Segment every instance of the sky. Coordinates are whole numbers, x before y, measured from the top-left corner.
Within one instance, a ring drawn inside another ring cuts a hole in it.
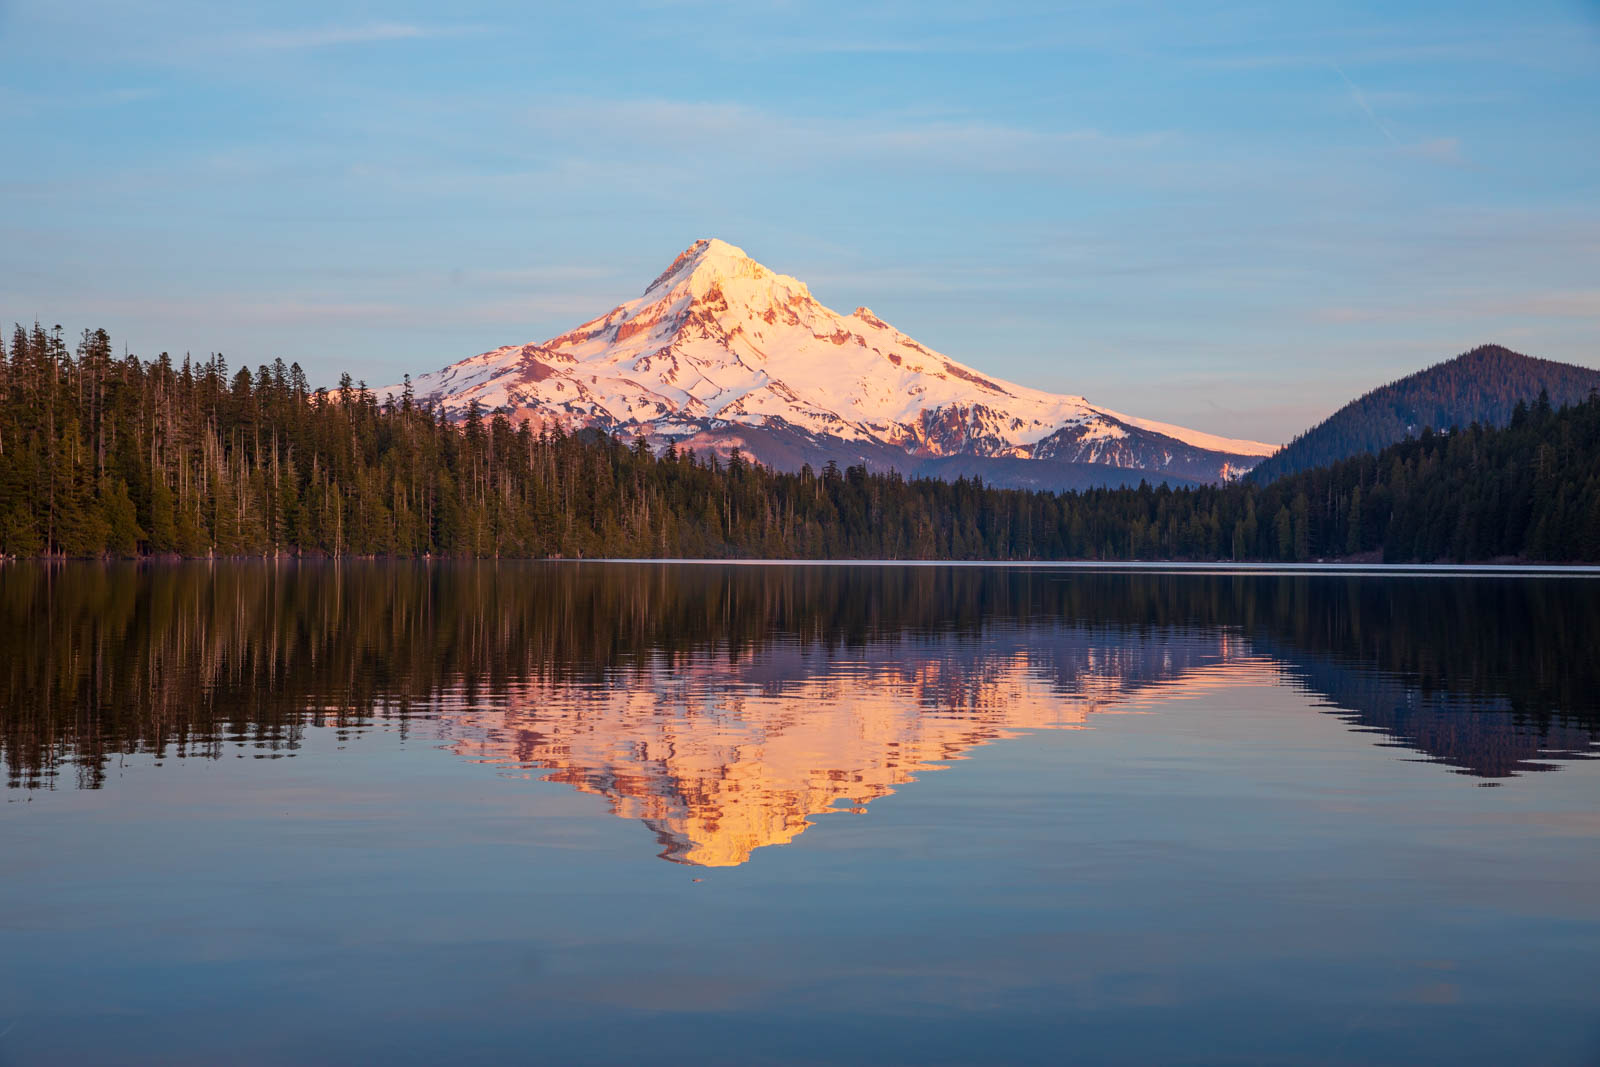
[[[0,135],[0,320],[104,328],[138,355],[223,352],[232,366],[297,360],[319,385],[345,372],[378,386],[502,345],[544,340],[635,296],[695,238],[722,237],[842,311],[864,304],[917,340],[989,373],[1144,416],[1238,437],[1284,441],[1365,390],[1488,341],[1543,357],[1600,367],[1600,1],[1237,4],[856,2],[841,4],[734,2],[365,4],[0,0]]]

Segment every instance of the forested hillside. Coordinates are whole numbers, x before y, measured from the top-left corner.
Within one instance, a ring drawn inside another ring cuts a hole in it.
[[[0,363],[0,552],[13,556],[262,555],[676,556],[833,558],[1306,560],[1380,551],[1389,560],[1484,559],[1600,560],[1600,398],[1557,412],[1546,400],[1514,410],[1509,427],[1435,435],[1261,486],[1123,489],[1060,493],[992,489],[975,480],[938,481],[868,473],[862,466],[779,474],[734,455],[726,461],[597,435],[547,434],[474,410],[460,423],[443,420],[405,396],[385,405],[347,377],[337,390],[310,389],[298,365],[231,370],[219,355],[200,362],[117,358],[104,331],[86,332],[71,350],[60,333],[18,327]]]
[[[1347,405],[1256,466],[1248,477],[1258,484],[1364,453],[1373,453],[1430,428],[1439,431],[1476,424],[1506,426],[1518,403],[1531,404],[1543,392],[1557,408],[1582,401],[1600,386],[1600,371],[1522,355],[1496,345],[1485,345],[1369,392]]]

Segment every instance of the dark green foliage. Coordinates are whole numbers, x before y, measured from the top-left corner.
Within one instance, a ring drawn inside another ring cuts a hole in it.
[[[1313,554],[1380,552],[1386,561],[1464,561],[1507,558],[1549,561],[1600,561],[1600,396],[1556,412],[1545,402],[1515,411],[1509,427],[1498,430],[1475,425],[1443,435],[1425,431],[1421,437],[1391,447],[1376,456],[1363,456],[1279,480],[1261,491],[1268,495],[1295,492],[1308,499],[1307,530]]]
[[[1325,695],[1330,710],[1362,730],[1379,731],[1465,772],[1492,777],[1550,768],[1560,751],[1589,754],[1600,737],[1600,657],[1594,656],[1600,601],[1584,583],[1559,580],[1469,581],[1317,574],[1285,576],[1091,572],[1068,575],[1029,568],[909,567],[633,567],[466,561],[433,562],[247,562],[0,567],[0,763],[11,786],[43,787],[74,770],[80,786],[99,787],[125,754],[231,759],[242,745],[292,753],[314,723],[359,735],[374,720],[434,719],[462,702],[527,704],[528,685],[627,679],[657,663],[740,662],[815,644],[858,660],[860,649],[887,642],[901,665],[930,652],[974,680],[1011,656],[1017,641],[1033,646],[1042,670],[1120,672],[1130,691],[1213,659],[1205,634],[1240,655],[1269,657],[1296,683]],[[970,714],[964,683],[928,697],[957,701]],[[1057,656],[1070,648],[1104,650],[1094,660]]]
[[[113,358],[104,332],[86,333],[75,352],[37,326],[16,332],[8,358],[0,358],[0,554],[94,556],[134,554],[545,557],[767,557],[774,558],[1303,560],[1380,553],[1389,560],[1489,559],[1600,560],[1600,397],[1556,412],[1547,399],[1514,410],[1505,430],[1479,426],[1420,438],[1266,484],[1035,492],[871,473],[863,466],[779,474],[736,453],[727,459],[622,442],[599,432],[536,432],[499,414],[474,411],[458,426],[415,404],[408,395],[382,405],[364,385],[344,378],[336,391],[309,390],[298,364],[229,372],[221,355],[201,363]]]
[[[1486,345],[1378,388],[1353,401],[1254,468],[1249,477],[1258,484],[1364,453],[1373,453],[1430,428],[1438,430],[1471,425],[1506,426],[1519,402],[1531,404],[1543,393],[1556,408],[1581,402],[1600,386],[1600,371],[1521,355],[1496,345]]]

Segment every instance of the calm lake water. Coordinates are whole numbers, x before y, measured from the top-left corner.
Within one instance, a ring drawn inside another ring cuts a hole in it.
[[[1040,568],[574,564],[225,564],[0,566],[0,748],[7,778],[0,832],[0,1063],[1352,1063],[1600,1063],[1600,627],[1600,579],[1123,573]]]

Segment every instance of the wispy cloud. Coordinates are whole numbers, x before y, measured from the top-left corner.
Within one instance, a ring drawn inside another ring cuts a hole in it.
[[[1338,63],[1329,63],[1330,67],[1337,73],[1346,86],[1351,99],[1391,146],[1408,156],[1440,164],[1459,167],[1469,166],[1458,137],[1434,137],[1412,142],[1404,141],[1396,135],[1389,123],[1378,113],[1371,96],[1353,81]]]
[[[1417,142],[1404,148],[1408,154],[1437,163],[1454,166],[1467,166],[1468,162],[1463,152],[1460,140],[1454,137],[1439,137]]]
[[[650,99],[612,100],[578,98],[555,101],[528,114],[527,123],[547,135],[593,146],[595,130],[609,131],[608,140],[628,155],[650,147],[682,155],[687,145],[696,145],[698,155],[724,155],[734,164],[769,166],[777,163],[791,169],[829,167],[847,163],[886,165],[898,170],[921,165],[962,172],[1003,173],[1042,172],[1055,174],[1106,170],[1127,153],[1142,154],[1168,143],[1175,136],[1167,131],[1124,133],[1091,128],[1051,130],[977,119],[909,117],[890,114],[847,118],[809,118],[732,103]]]
[[[1600,288],[1507,294],[1499,292],[1465,293],[1450,298],[1418,302],[1318,308],[1313,317],[1319,321],[1338,323],[1396,322],[1426,320],[1511,318],[1600,318]]]
[[[785,40],[782,47],[789,51],[819,54],[861,55],[912,55],[935,54],[960,55],[1002,55],[1029,52],[1057,51],[1084,46],[1082,39],[1062,35],[1028,34],[990,38],[968,33],[933,37],[871,38],[822,37]]]
[[[1568,69],[1577,64],[1592,63],[1592,45],[1563,25],[1524,21],[1509,27],[1497,24],[1490,28],[1466,28],[1451,36],[1441,37],[1432,22],[1421,31],[1402,31],[1399,38],[1376,39],[1371,28],[1338,35],[1320,31],[1314,39],[1286,40],[1281,48],[1252,50],[1238,48],[1238,39],[1203,49],[1189,48],[1181,61],[1197,70],[1236,71],[1307,69],[1328,65],[1333,51],[1348,65],[1393,67],[1413,70],[1427,66],[1469,62],[1490,62],[1548,69]],[[1329,40],[1339,41],[1331,49]]]
[[[89,90],[64,93],[28,91],[0,85],[0,114],[16,117],[31,117],[51,111],[117,106],[141,102],[158,97],[161,93],[156,89],[144,87],[125,87],[100,90]]]
[[[366,338],[387,330],[405,331],[405,340],[363,362],[362,353],[340,352],[339,362],[376,380],[399,377],[399,367],[430,369],[448,361],[501,345],[543,339],[602,312],[633,293],[538,292],[498,299],[443,300],[388,294],[371,299],[330,300],[296,294],[220,293],[204,298],[83,294],[67,311],[91,315],[140,352],[221,350],[248,363],[278,355],[302,359],[326,352],[331,337]],[[42,315],[42,321],[74,322],[54,301],[40,301],[37,295],[0,289],[0,301],[20,320]],[[443,336],[442,344],[427,340]],[[320,339],[308,344],[308,334]]]
[[[124,87],[107,90],[95,96],[94,101],[112,105],[119,104],[135,103],[156,98],[161,95],[159,90],[147,87]]]
[[[338,26],[262,31],[246,35],[240,43],[247,47],[263,49],[307,49],[346,45],[368,44],[462,35],[476,31],[475,27],[431,27],[405,23],[379,22],[350,26]]]
[[[1456,42],[1443,42],[1362,47],[1352,52],[1340,51],[1346,58],[1362,64],[1397,65],[1412,65],[1434,62],[1441,63],[1486,58],[1494,54],[1492,42],[1468,40]],[[1310,68],[1327,65],[1329,61],[1324,53],[1309,49],[1301,51],[1237,53],[1203,56],[1189,60],[1189,65],[1201,70],[1240,71]]]
[[[1361,90],[1337,63],[1330,63],[1330,65],[1343,81],[1347,87],[1353,100],[1372,123],[1392,145],[1398,146],[1399,142],[1387,125],[1376,113]]]

